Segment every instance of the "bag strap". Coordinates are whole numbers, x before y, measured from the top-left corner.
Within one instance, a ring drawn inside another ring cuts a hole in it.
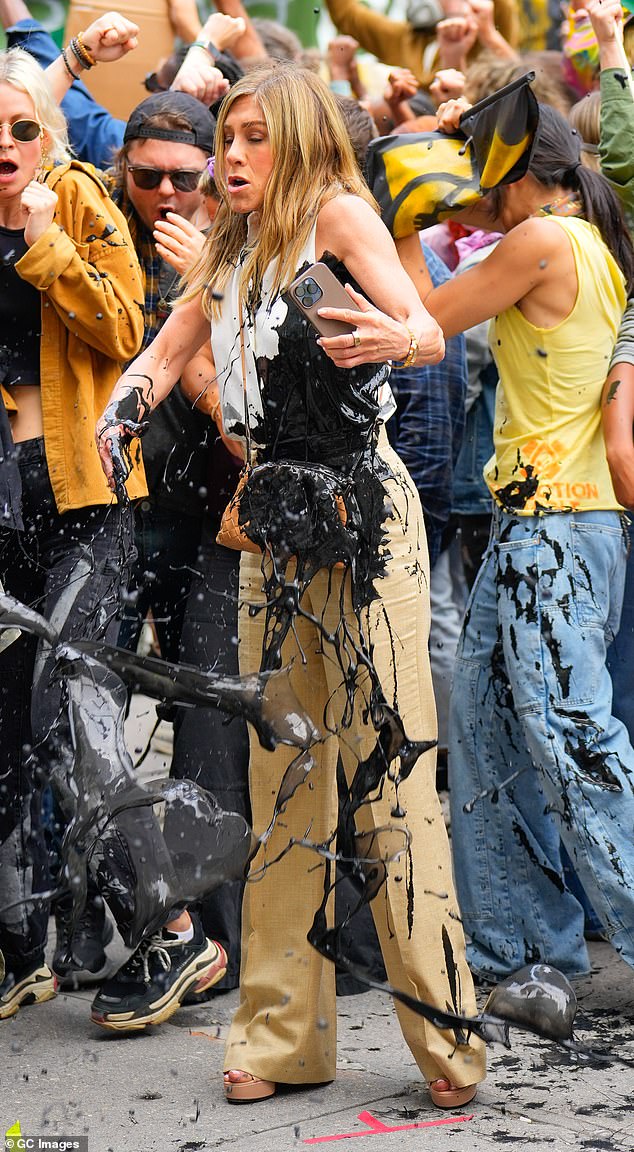
[[[251,465],[251,440],[248,409],[247,380],[246,361],[244,331],[244,316],[242,315],[240,326],[240,343],[241,365],[243,388],[245,433],[247,465]]]

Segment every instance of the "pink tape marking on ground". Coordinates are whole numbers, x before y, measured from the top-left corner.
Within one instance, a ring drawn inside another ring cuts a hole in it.
[[[368,1111],[364,1111],[356,1117],[367,1127],[363,1130],[347,1133],[311,1138],[302,1141],[306,1144],[313,1144],[340,1140],[357,1137],[375,1135],[452,1124],[471,1120],[474,1116],[454,1116],[411,1124],[395,1126],[387,1126]]]

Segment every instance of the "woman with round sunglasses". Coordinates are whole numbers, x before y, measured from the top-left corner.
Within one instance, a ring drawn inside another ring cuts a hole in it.
[[[435,786],[434,742],[436,722],[427,651],[429,622],[428,561],[422,510],[412,481],[388,443],[383,424],[393,410],[387,361],[438,362],[444,351],[440,331],[421,305],[357,167],[348,134],[333,96],[317,75],[290,64],[250,72],[232,88],[221,106],[216,134],[215,177],[222,203],[199,263],[191,272],[185,297],[154,340],[123,376],[96,430],[105,473],[112,478],[112,447],[121,434],[119,404],[141,387],[150,406],[160,405],[209,328],[226,432],[243,442],[248,418],[257,460],[271,463],[270,477],[281,476],[289,460],[331,467],[352,476],[359,503],[361,566],[345,572],[336,563],[336,543],[329,541],[308,588],[299,591],[302,557],[280,567],[300,609],[278,652],[302,705],[327,735],[311,750],[316,767],[279,812],[275,799],[293,754],[286,746],[267,752],[251,739],[250,786],[254,831],[263,837],[245,889],[240,1003],[228,1038],[223,1091],[230,1102],[257,1101],[275,1094],[277,1085],[309,1085],[334,1079],[336,1068],[335,968],[307,939],[319,908],[329,920],[332,902],[327,863],[297,841],[332,847],[337,823],[336,764],[340,753],[350,785],[363,779],[364,803],[354,806],[360,832],[409,842],[407,866],[390,855],[386,883],[371,904],[390,981],[419,1000],[472,1013],[475,1001],[452,884],[448,841]],[[359,354],[354,371],[338,370],[285,293],[299,272],[323,257],[342,279],[356,278],[363,292],[375,296],[377,308],[355,295],[364,312],[364,337],[347,335]],[[472,1099],[485,1070],[481,1042],[431,1026],[409,1008],[396,1006],[405,1038],[438,1107],[460,1106]],[[239,652],[242,673],[258,672],[276,642],[275,616],[267,620],[267,583],[277,558],[241,552]],[[386,745],[380,787],[367,786],[367,761],[375,754],[383,709],[377,702],[383,692],[415,745],[410,774],[395,787],[398,755]],[[285,499],[268,500],[289,532],[300,518]]]
[[[84,429],[91,426],[121,365],[137,351],[145,329],[143,304],[148,288],[134,253],[133,237],[124,217],[90,168],[62,163],[67,154],[65,123],[53,103],[43,74],[31,56],[16,48],[1,58],[0,85],[0,213],[3,175],[13,196],[6,196],[7,223],[21,224],[25,206],[43,213],[31,240],[31,219],[27,217],[23,241],[16,229],[10,229],[3,332],[10,371],[5,380],[9,402],[17,407],[13,431],[21,468],[24,533],[0,537],[0,578],[8,572],[4,587],[18,599],[39,605],[44,615],[54,620],[63,640],[99,636],[116,642],[119,626],[120,583],[130,562],[129,531],[123,532],[118,507],[107,497],[92,434],[86,451]],[[227,964],[224,948],[207,939],[197,922],[195,931],[188,914],[181,911],[169,920],[159,948],[162,963],[158,963],[155,934],[144,937],[124,987],[129,996],[138,969],[159,970],[164,980],[148,989],[141,979],[143,1005],[134,1027],[170,1016],[193,983],[200,993],[222,978]],[[34,743],[47,777],[54,777],[55,818],[62,827],[73,812],[65,773],[72,773],[69,733],[62,717],[59,683],[51,680],[51,661],[37,651],[33,679],[33,740],[18,713],[10,730],[4,714],[13,699],[6,676],[0,698],[0,723],[16,743],[15,771],[20,770],[19,743]],[[87,905],[73,933],[66,895],[55,906],[57,941],[52,967],[56,976],[72,987],[85,978],[97,983],[106,965],[103,946],[112,934],[102,900],[89,876]],[[52,995],[52,975],[40,958],[46,920],[33,928],[34,943],[22,964],[11,955],[4,990],[0,987],[0,1019],[14,1013],[25,1000]],[[11,645],[14,674],[25,664],[23,696],[26,708],[33,644]],[[214,125],[205,106],[180,92],[168,96],[193,110],[210,138]],[[131,497],[148,496],[143,470],[137,462],[127,490]],[[124,938],[127,924],[111,892],[109,902]],[[145,119],[132,113],[127,127],[143,136]],[[22,898],[19,890],[0,900],[0,908]],[[21,279],[35,280],[32,295],[21,291]],[[122,865],[120,874],[122,889],[133,881]],[[33,246],[12,269],[10,265],[32,241]],[[98,500],[94,491],[94,460],[98,474]],[[15,137],[33,137],[24,141],[22,156]],[[161,1002],[155,1012],[147,1005],[159,997]],[[169,983],[165,974],[165,956],[169,956]],[[12,299],[23,309],[11,314]],[[195,552],[201,531],[196,521]],[[37,353],[40,332],[42,353],[38,364]],[[31,323],[31,340],[23,331]],[[41,878],[35,888],[48,887]]]
[[[55,102],[42,69],[28,53],[15,49],[0,55],[0,376],[21,482],[21,529],[0,523],[0,579],[7,592],[51,617],[65,640],[107,634],[118,609],[120,509],[105,489],[91,428],[121,368],[139,349],[143,332],[141,277],[126,222],[93,171],[70,159],[64,118]],[[71,749],[59,682],[53,679],[50,649],[24,634],[0,654],[0,728],[3,746],[0,800],[0,850],[2,854],[2,894],[0,898],[0,947],[6,959],[6,976],[0,988],[0,1019],[12,1015],[23,1002],[43,1000],[54,994],[54,981],[44,961],[47,906],[28,901],[32,891],[47,889],[34,774],[38,768],[56,781],[65,798]],[[142,467],[135,462],[127,486],[131,498],[146,493]]]

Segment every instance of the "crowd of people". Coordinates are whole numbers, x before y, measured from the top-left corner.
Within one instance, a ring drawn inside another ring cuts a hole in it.
[[[20,0],[0,0],[8,46],[0,60],[0,599],[38,610],[66,646],[86,642],[136,653],[144,624],[173,679],[179,665],[260,686],[285,669],[287,691],[271,707],[296,709],[311,739],[267,746],[246,716],[161,703],[174,728],[171,778],[195,783],[253,830],[248,869],[222,884],[216,867],[135,935],[140,880],[122,821],[112,848],[88,854],[85,892],[69,860],[80,809],[77,738],[50,634],[0,632],[0,1021],[67,988],[97,984],[91,1020],[115,1034],[163,1023],[183,1005],[240,988],[226,1050],[224,1092],[230,1103],[262,1101],[283,1085],[321,1084],[336,1077],[336,975],[385,972],[406,1042],[437,1107],[462,1107],[485,1077],[485,1045],[459,1023],[477,1014],[474,982],[492,985],[530,964],[551,964],[570,978],[588,974],[587,937],[600,934],[634,967],[634,711],[634,578],[628,508],[634,508],[634,252],[630,232],[634,182],[634,94],[620,0],[572,0],[564,19],[522,0],[412,0],[401,22],[353,0],[326,0],[337,33],[322,57],[275,22],[251,19],[241,0],[219,0],[203,26],[194,2],[172,3],[176,50],[146,78],[147,92],[123,123],[95,101],[80,77],[134,52],[140,30],[119,12],[106,13],[59,49]],[[366,158],[376,137],[410,137],[413,158],[459,128],[471,105],[528,72],[539,104],[521,170],[425,228],[392,235],[379,209]],[[312,323],[294,301],[297,283],[310,297],[328,272],[345,288],[344,308],[325,293]],[[114,974],[106,955],[114,923],[131,952]],[[384,63],[384,90],[370,87],[359,48]],[[143,836],[163,849],[159,821],[147,816]],[[437,789],[449,785],[451,844]],[[120,689],[112,671],[102,693]]]

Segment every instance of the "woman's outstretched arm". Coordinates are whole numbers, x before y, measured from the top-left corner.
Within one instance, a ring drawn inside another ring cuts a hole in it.
[[[95,435],[102,466],[110,488],[115,488],[113,469],[113,442],[129,435],[130,425],[141,425],[152,410],[166,397],[182,375],[194,352],[200,347],[209,328],[209,322],[204,315],[198,297],[178,307],[171,315],[152,342],[130,365],[117,382],[103,414],[97,423]]]
[[[376,307],[369,307],[356,293],[351,296],[364,311],[361,315],[353,311],[329,309],[319,310],[324,316],[355,324],[362,343],[355,345],[349,334],[320,341],[325,350],[342,368],[389,359],[401,362],[407,355],[412,331],[418,340],[419,350],[413,364],[435,363],[439,359],[438,324],[446,338],[457,334],[530,297],[537,302],[543,297],[543,309],[531,321],[549,326],[565,318],[574,302],[574,262],[569,241],[557,224],[542,218],[529,218],[508,232],[486,261],[434,290],[429,283],[417,233],[408,239],[408,258],[402,263],[404,241],[399,254],[389,232],[367,204],[353,197],[336,197],[320,214],[320,223],[326,208],[334,219],[330,232],[324,236],[324,247],[342,259]],[[347,215],[352,204],[356,226]]]
[[[399,254],[423,298],[426,307],[442,328],[446,339],[495,316],[530,296],[535,303],[543,296],[544,315],[539,317],[540,326],[549,327],[566,317],[574,301],[574,264],[570,245],[564,232],[552,221],[531,217],[516,226],[502,238],[490,255],[476,266],[436,288],[428,289],[421,267],[423,261],[418,234],[397,242]],[[532,322],[538,322],[538,318],[529,316]]]

